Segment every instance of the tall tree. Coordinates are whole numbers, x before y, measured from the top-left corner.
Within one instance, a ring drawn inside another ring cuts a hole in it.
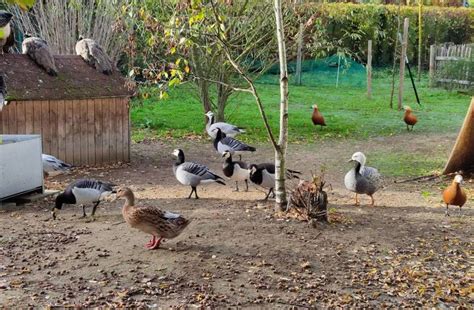
[[[285,181],[286,169],[285,165],[286,159],[286,153],[288,141],[288,83],[287,60],[283,19],[281,0],[274,0],[274,7],[276,26],[276,33],[278,45],[278,49],[280,68],[280,128],[278,145],[275,149],[275,163],[276,169],[275,173],[276,205],[281,208],[287,204]]]

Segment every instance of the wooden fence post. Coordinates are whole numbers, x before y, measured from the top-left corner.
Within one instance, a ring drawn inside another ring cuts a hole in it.
[[[423,21],[422,17],[423,1],[424,0],[418,0],[419,4],[418,21],[418,80],[419,82],[421,78],[422,50],[423,46],[422,41],[422,33],[423,29],[422,25]]]
[[[295,76],[296,80],[296,85],[301,85],[302,83],[301,79],[302,67],[302,59],[303,51],[302,53],[303,42],[303,38],[304,24],[300,22],[299,29],[297,40],[297,60]]]
[[[405,18],[404,20],[403,33],[402,42],[401,46],[402,48],[400,60],[400,76],[399,85],[398,106],[398,110],[401,110],[403,105],[403,98],[404,86],[403,86],[405,70],[405,63],[407,55],[408,36],[409,18]]]
[[[436,54],[436,46],[431,44],[430,49],[429,68],[429,83],[430,87],[434,87],[435,83],[435,64],[436,58],[435,60]]]
[[[372,40],[368,40],[368,44],[367,61],[367,93],[368,99],[371,99],[372,89]]]

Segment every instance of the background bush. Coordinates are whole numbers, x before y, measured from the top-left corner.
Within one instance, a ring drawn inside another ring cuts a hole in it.
[[[350,51],[353,56],[365,63],[367,44],[368,39],[373,39],[373,63],[378,66],[386,66],[392,63],[397,27],[397,17],[398,7],[394,5],[368,5],[341,3],[317,4],[309,3],[302,6],[298,9],[302,21],[308,20],[312,16],[316,17],[313,25],[306,30],[305,38],[306,52],[305,57],[319,57],[335,53],[338,49]],[[474,9],[465,8],[423,7],[423,37],[422,64],[427,68],[429,61],[429,45],[447,42],[458,44],[471,42],[474,34]],[[413,63],[417,63],[418,49],[418,7],[402,6],[400,14],[402,25],[405,17],[410,18],[408,56]],[[287,21],[293,28],[298,28],[298,14],[288,14]]]

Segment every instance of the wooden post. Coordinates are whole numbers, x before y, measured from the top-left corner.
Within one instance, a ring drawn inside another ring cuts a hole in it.
[[[368,44],[367,61],[367,95],[368,99],[371,99],[372,87],[372,40],[368,40]]]
[[[430,49],[429,68],[429,81],[430,87],[434,87],[435,83],[435,70],[436,52],[436,46],[431,44]]]
[[[421,72],[422,60],[421,62],[422,54],[422,46],[423,48],[422,41],[422,16],[423,0],[418,0],[419,4],[418,21],[418,81],[422,80],[421,79]]]
[[[407,55],[408,36],[409,18],[405,18],[404,21],[403,31],[401,56],[400,59],[400,76],[399,85],[398,106],[398,110],[401,110],[403,105],[403,98],[404,86],[403,86],[405,70],[405,63]]]
[[[301,85],[301,81],[302,61],[302,57],[303,51],[302,53],[303,43],[303,38],[304,24],[300,22],[299,29],[297,40],[297,60],[295,77],[296,79],[296,85]]]

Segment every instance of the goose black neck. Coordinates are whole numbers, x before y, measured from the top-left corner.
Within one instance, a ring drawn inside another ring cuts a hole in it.
[[[180,150],[178,154],[176,164],[179,165],[185,162],[185,159],[184,152],[183,152]]]
[[[232,163],[232,157],[229,153],[229,157],[226,157],[225,159],[225,163],[229,163],[228,164]]]
[[[65,193],[61,193],[56,197],[55,204],[55,208],[60,210],[61,209],[63,204],[75,204],[76,202],[75,196],[71,194],[72,195],[68,195]]]
[[[361,164],[362,163],[356,162],[355,170],[356,174],[360,174]]]
[[[214,124],[215,120],[214,114],[213,116],[212,114],[209,118],[210,125]]]

